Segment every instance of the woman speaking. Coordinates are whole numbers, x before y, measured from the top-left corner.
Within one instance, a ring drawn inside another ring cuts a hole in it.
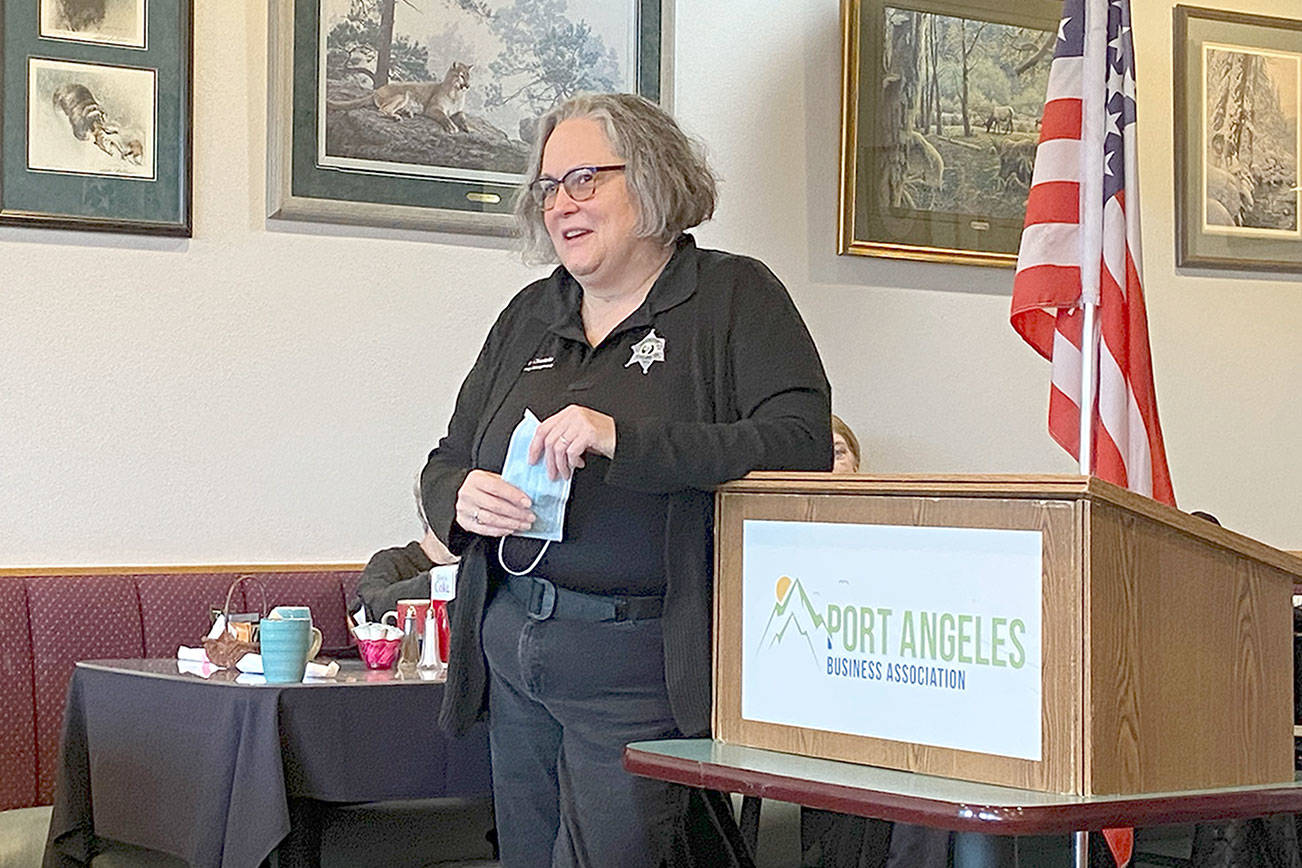
[[[462,560],[453,612],[449,681],[439,724],[455,734],[488,713],[499,848],[504,866],[659,866],[680,829],[686,790],[625,773],[621,750],[629,741],[703,734],[709,729],[713,487],[757,469],[827,470],[832,466],[829,387],[811,337],[781,282],[758,260],[698,247],[686,231],[712,216],[715,180],[702,155],[664,111],[636,95],[609,94],[573,98],[541,118],[528,177],[515,209],[529,259],[560,263],[548,277],[528,285],[501,312],[459,393],[447,431],[422,471],[422,495],[433,529]]]

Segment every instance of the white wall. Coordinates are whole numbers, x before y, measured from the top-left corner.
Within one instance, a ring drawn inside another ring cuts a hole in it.
[[[266,26],[263,0],[196,4],[195,237],[181,241],[0,228],[0,565],[351,561],[415,535],[409,483],[450,413],[455,391],[497,309],[532,273],[492,242],[467,238],[265,223]],[[725,184],[719,216],[697,234],[703,244],[759,255],[786,281],[820,345],[840,412],[861,435],[871,470],[886,472],[1071,472],[1073,464],[1044,433],[1049,369],[1006,325],[1011,271],[835,256],[839,65],[839,14],[832,0],[677,0],[675,106],[683,125],[706,141]],[[1177,496],[1183,508],[1212,510],[1229,526],[1286,548],[1302,548],[1302,407],[1293,395],[1302,383],[1302,280],[1274,277],[1175,274],[1173,262],[1169,0],[1136,0],[1135,11],[1140,90],[1146,279],[1159,398]],[[1235,8],[1268,14],[1273,0],[1236,0]]]

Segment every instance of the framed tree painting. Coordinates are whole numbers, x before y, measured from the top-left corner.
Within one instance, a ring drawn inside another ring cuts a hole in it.
[[[989,265],[1015,265],[1062,4],[1048,0],[843,0],[843,76],[839,253]]]
[[[511,235],[514,197],[523,180],[537,118],[564,99],[585,91],[632,91],[657,101],[668,92],[670,0],[351,0],[271,0],[268,217],[494,235]]]
[[[1174,12],[1175,166],[1177,266],[1302,272],[1302,182],[1298,171],[1302,160],[1302,21],[1177,5]]]
[[[0,223],[44,227],[187,236],[191,235],[192,0],[12,0],[0,3]]]

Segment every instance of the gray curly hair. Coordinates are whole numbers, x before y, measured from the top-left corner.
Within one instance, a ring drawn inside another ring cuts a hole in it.
[[[558,105],[540,118],[531,152],[526,184],[518,192],[514,207],[526,263],[548,264],[557,262],[557,256],[544,224],[543,215],[529,193],[527,183],[539,177],[543,152],[550,135],[561,122],[573,118],[590,118],[600,123],[616,155],[627,164],[623,174],[639,215],[633,231],[638,237],[653,238],[667,245],[682,232],[711,218],[716,204],[716,179],[705,158],[702,145],[686,136],[671,116],[654,103],[638,95],[625,93],[582,94]]]

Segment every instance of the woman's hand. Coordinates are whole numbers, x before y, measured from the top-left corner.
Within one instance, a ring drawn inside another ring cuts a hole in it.
[[[540,423],[530,444],[527,461],[532,464],[545,457],[549,478],[553,479],[570,477],[574,470],[585,465],[583,455],[588,451],[607,457],[613,457],[616,444],[616,427],[612,417],[579,405],[570,405]]]
[[[490,537],[501,537],[531,527],[536,517],[530,510],[530,500],[524,492],[507,482],[498,474],[477,468],[468,474],[458,491],[455,507],[457,524],[469,532]]]

